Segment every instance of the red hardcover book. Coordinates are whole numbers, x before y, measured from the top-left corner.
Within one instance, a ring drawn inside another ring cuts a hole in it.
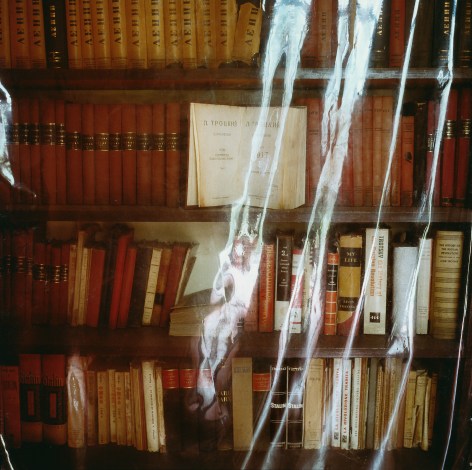
[[[123,183],[123,174],[122,151],[121,135],[122,129],[122,104],[111,104],[109,107],[109,155],[110,181],[110,203],[114,205],[122,205]]]
[[[123,204],[128,205],[135,205],[137,198],[137,178],[136,155],[136,104],[122,104],[122,160],[123,164],[122,168],[123,174]]]
[[[66,115],[66,145],[67,165],[66,176],[68,192],[67,195],[67,202],[70,204],[83,204],[83,164],[81,138],[82,133],[81,110],[81,105],[77,103],[67,103],[65,111]]]
[[[166,103],[166,177],[165,181],[166,187],[166,207],[178,207],[180,202],[180,177],[181,137],[180,114],[180,103]]]
[[[67,242],[61,242],[61,271],[60,275],[61,279],[60,288],[60,311],[59,324],[67,324],[68,311],[69,275],[70,259],[71,243]]]
[[[165,137],[166,132],[165,125],[166,121],[165,116],[165,104],[161,103],[156,103],[152,105],[152,140],[151,163],[151,204],[159,206],[165,206],[166,202],[166,166]]]
[[[95,204],[95,189],[96,185],[95,178],[95,153],[94,136],[95,132],[94,115],[94,105],[90,103],[85,103],[81,105],[82,147],[83,171],[83,203],[89,205]]]
[[[414,130],[414,116],[401,116],[401,172],[400,201],[401,205],[411,207],[413,204],[413,197],[414,183],[413,179],[414,159],[414,139],[415,135]]]
[[[35,242],[34,246],[33,265],[32,305],[32,324],[46,324],[48,319],[48,301],[49,299],[47,295],[48,269],[48,251],[46,242]]]
[[[15,202],[29,203],[33,202],[31,190],[31,158],[29,132],[31,128],[30,119],[30,100],[27,98],[18,98],[18,115],[19,127],[18,168],[19,172],[18,191],[14,193],[15,198]]]
[[[169,452],[180,452],[182,449],[182,424],[183,404],[180,403],[180,394],[179,371],[179,367],[174,367],[170,364],[166,364],[162,369],[163,402],[164,414],[164,419],[166,434],[166,450]]]
[[[123,271],[123,276],[118,314],[117,327],[120,328],[125,328],[127,325],[131,299],[131,295],[133,283],[136,262],[137,246],[134,244],[130,244],[127,248]]]
[[[459,109],[457,135],[456,175],[455,182],[455,193],[454,200],[456,206],[461,207],[465,205],[469,175],[469,164],[471,149],[470,145],[471,139],[472,105],[472,88],[463,88],[460,93]]]
[[[12,236],[11,231],[7,229],[3,234],[3,241],[2,245],[3,257],[2,261],[3,265],[3,279],[4,291],[5,293],[3,307],[4,305],[4,313],[6,318],[12,318],[11,306],[12,300],[11,290],[12,284],[12,265],[11,244],[11,240]]]
[[[180,401],[182,409],[182,424],[181,433],[182,450],[185,454],[192,455],[198,455],[199,447],[198,413],[199,407],[199,396],[197,392],[197,385],[198,369],[187,360],[181,364],[179,371],[180,397]]]
[[[452,206],[454,202],[455,166],[456,140],[456,130],[458,103],[458,91],[455,89],[451,89],[447,106],[444,130],[441,166],[441,206]]]
[[[136,123],[137,137],[136,141],[137,189],[137,203],[141,205],[150,205],[152,197],[152,166],[151,147],[153,120],[152,112],[153,110],[152,105],[145,104],[137,105]]]
[[[67,202],[67,182],[66,175],[67,171],[65,139],[66,141],[65,122],[65,101],[60,99],[55,100],[56,137],[56,144],[55,148],[56,158],[56,165],[57,179],[56,183],[57,187],[57,204],[65,205]]]
[[[326,283],[325,313],[324,314],[324,335],[336,335],[337,307],[338,283],[339,254],[336,250],[336,252],[329,252],[327,258],[327,269],[326,274],[327,278]]]
[[[190,246],[185,243],[176,243],[173,244],[167,281],[164,296],[162,309],[160,317],[160,326],[168,326],[171,308],[174,306],[179,286],[185,259]]]
[[[364,174],[363,162],[364,158],[363,149],[363,119],[362,100],[358,100],[355,105],[353,110],[351,130],[352,146],[353,172],[353,206],[364,206]]]
[[[405,48],[405,16],[406,18],[405,0],[392,0],[391,6],[390,25],[389,61],[389,67],[402,67]]]
[[[52,205],[57,204],[57,173],[56,150],[55,102],[51,99],[40,100],[40,135],[41,157],[42,198],[42,203]]]
[[[41,201],[41,158],[40,135],[40,117],[39,100],[35,98],[31,98],[29,101],[30,107],[29,114],[30,112],[30,128],[28,134],[30,142],[31,179],[32,201],[36,202]]]
[[[401,180],[402,176],[401,172],[402,166],[402,127],[400,122],[396,137],[395,149],[392,158],[392,163],[390,171],[390,201],[392,206],[400,206]]]
[[[67,443],[67,402],[66,379],[66,362],[65,355],[61,354],[41,355],[42,377],[41,404],[41,411],[43,426],[43,441],[55,445],[63,445]]]
[[[426,192],[433,192],[433,204],[437,206],[437,202],[439,191],[439,186],[436,184],[439,178],[440,172],[440,166],[436,166],[436,181],[432,181],[432,175],[436,134],[436,102],[432,100],[428,100],[427,121],[427,144],[426,157],[425,180],[425,188]]]
[[[332,33],[332,29],[333,23],[336,24],[337,18],[337,2],[333,2],[330,0],[320,0],[315,2],[315,13],[316,29],[315,33],[317,36],[316,40],[315,61],[315,67],[319,67],[326,68],[331,66],[333,61],[333,54],[336,47],[333,48],[332,39],[337,35]]]
[[[60,299],[61,277],[61,246],[57,243],[52,243],[50,251],[49,276],[49,323],[52,325],[58,325],[61,321]]]
[[[18,101],[14,99],[12,102],[11,118],[12,122],[9,128],[10,135],[8,139],[9,145],[8,149],[10,162],[11,174],[13,181],[10,192],[11,198],[11,202],[19,202],[20,200],[21,181],[20,176],[20,121]]]
[[[42,427],[40,401],[41,379],[41,354],[19,354],[19,377],[20,399],[21,433],[21,438],[22,442],[42,442]]]
[[[373,143],[372,148],[372,186],[373,190],[372,197],[372,204],[376,207],[378,207],[380,203],[383,185],[382,170],[382,96],[372,96],[372,120],[373,124],[372,129],[373,129],[372,138]]]
[[[91,256],[90,271],[88,293],[86,312],[86,325],[92,327],[97,327],[99,323],[99,317],[102,291],[105,260],[105,256],[106,252],[105,248],[97,245],[91,248]]]
[[[20,404],[19,369],[19,367],[14,365],[0,365],[0,378],[3,406],[3,414],[4,430],[3,435],[5,438],[7,445],[18,448],[21,444],[21,427]]]
[[[26,295],[27,273],[27,267],[26,263],[27,257],[27,247],[28,239],[26,230],[14,230],[12,237],[12,297],[12,310],[13,314],[22,325],[27,326],[31,324],[31,318],[27,317]]]
[[[121,291],[123,283],[123,279],[127,249],[133,238],[133,230],[129,230],[118,236],[114,262],[112,268],[113,272],[113,276],[109,309],[109,327],[113,329],[117,327],[118,321],[118,316],[120,301]]]
[[[259,272],[259,315],[258,330],[261,332],[272,332],[274,328],[274,313],[275,291],[275,243],[272,242],[263,244]]]
[[[381,142],[381,171],[382,189],[383,189],[385,180],[387,176],[387,169],[389,158],[390,144],[392,139],[393,129],[393,96],[382,96],[382,119]],[[390,192],[386,191],[383,202],[385,206],[390,206]]]
[[[106,205],[110,203],[110,163],[109,140],[109,105],[105,104],[94,104],[94,122],[95,132],[94,139],[95,151],[94,155],[95,163],[95,204]]]

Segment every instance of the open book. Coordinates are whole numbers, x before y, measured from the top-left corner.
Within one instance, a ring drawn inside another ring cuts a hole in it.
[[[191,206],[208,207],[232,204],[244,197],[243,202],[249,205],[274,209],[291,209],[305,204],[306,146],[306,107],[292,107],[288,109],[284,127],[281,122],[282,108],[272,107],[268,109],[267,118],[261,129],[263,133],[255,150],[251,149],[255,141],[254,137],[261,112],[261,107],[250,107],[191,103],[190,108],[190,125],[187,205]],[[280,152],[276,151],[278,140],[280,144]]]

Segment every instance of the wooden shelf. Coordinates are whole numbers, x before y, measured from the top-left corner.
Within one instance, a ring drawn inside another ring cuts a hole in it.
[[[230,208],[171,208],[148,206],[50,206],[15,205],[3,208],[0,212],[0,224],[3,220],[8,223],[22,221],[29,222],[50,221],[89,221],[122,222],[227,222],[230,217]],[[425,212],[421,213],[418,208],[396,207],[386,207],[381,211],[380,223],[422,223],[433,222],[456,223],[472,223],[472,210],[465,208],[447,207],[434,207],[431,213]],[[370,207],[340,207],[335,209],[332,218],[332,223],[358,223],[369,224],[376,223],[378,219],[378,208]],[[311,216],[311,208],[304,207],[291,210],[268,210],[266,222],[279,223],[305,223],[309,221]],[[250,210],[254,215],[260,213],[261,209],[254,208]],[[320,217],[316,216],[315,221],[319,222]]]
[[[112,330],[105,328],[36,326],[28,329],[9,328],[2,324],[0,335],[0,356],[8,355],[15,357],[18,353],[37,352],[43,353],[90,354],[101,356],[142,356],[186,358],[191,356],[198,338],[168,336],[167,329],[152,327],[130,328]],[[320,336],[316,344],[307,348],[307,339],[305,335],[293,335],[285,352],[285,357],[305,357],[309,356],[326,357],[342,357],[346,351],[347,338],[339,336]],[[260,357],[276,358],[279,350],[279,333],[243,333],[240,345],[240,355]],[[413,352],[414,358],[435,358],[452,359],[458,356],[458,340],[439,340],[426,335],[417,335],[414,340]],[[353,342],[349,357],[384,357],[391,353],[392,344],[386,336],[374,335],[359,335]],[[401,350],[393,355],[408,356],[408,351]]]
[[[5,69],[0,72],[0,80],[7,90],[12,89],[56,90],[114,90],[199,89],[257,89],[261,88],[260,69],[248,67],[243,68],[229,67],[218,69],[198,69],[194,70],[177,68],[157,70],[145,69],[140,70],[100,69],[79,70],[65,69]],[[309,88],[318,87],[328,81],[333,73],[333,69],[298,69],[296,77],[295,88]],[[443,81],[448,71],[434,68],[409,69],[407,77],[410,85],[435,84],[439,78]],[[367,72],[367,81],[378,82],[386,86],[393,86],[401,80],[401,69],[372,69]],[[472,69],[456,69],[453,73],[454,80],[458,83],[470,81],[472,74]],[[279,69],[274,79],[274,87],[282,87],[284,80],[284,69]]]
[[[221,451],[188,455],[164,454],[137,451],[133,448],[114,445],[97,446],[80,449],[42,445],[25,444],[21,450],[12,450],[11,457],[14,468],[47,468],[38,466],[38,462],[54,462],[54,468],[58,468],[98,470],[113,468],[114,470],[147,469],[187,469],[204,470],[227,469],[241,469],[246,457],[246,452]],[[427,452],[416,449],[402,449],[386,452],[380,457],[378,451],[351,451],[331,449],[324,451],[312,451],[296,449],[290,450],[276,450],[272,452],[270,464],[266,462],[265,468],[269,467],[273,470],[284,470],[290,468],[306,468],[309,462],[315,469],[317,461],[322,468],[356,468],[360,470],[371,468],[376,458],[382,463],[381,468],[394,468],[398,470],[416,468],[441,469],[442,457],[433,449]],[[246,468],[250,469],[263,468],[266,452],[253,452]]]

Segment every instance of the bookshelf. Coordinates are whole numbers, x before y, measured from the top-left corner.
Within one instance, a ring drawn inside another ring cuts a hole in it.
[[[139,104],[201,101],[214,103],[259,105],[262,96],[261,69],[252,65],[214,69],[169,68],[157,70],[145,69],[0,69],[0,82],[15,98],[35,99],[39,97],[76,103]],[[466,464],[472,407],[469,390],[472,385],[472,322],[467,301],[463,340],[440,340],[428,335],[415,335],[412,351],[399,351],[395,356],[439,373],[438,401],[441,405],[436,419],[434,437],[429,450],[399,448],[382,453],[371,450],[342,450],[326,445],[319,451],[304,449],[275,449],[252,452],[246,468],[261,468],[268,456],[272,461],[271,468],[303,468],[323,461],[323,468],[342,468],[353,464],[360,468],[370,468],[378,462],[381,468],[441,468],[451,424],[452,434],[446,462],[446,468],[460,468]],[[0,322],[0,363],[16,363],[20,354],[31,353],[36,354],[89,355],[123,362],[150,357],[169,362],[186,360],[194,355],[196,338],[169,336],[167,327],[109,328],[101,325],[97,328],[41,325],[22,327],[15,321]],[[30,204],[9,202],[0,208],[0,226],[7,230],[12,227],[39,226],[41,232],[70,235],[72,225],[94,222],[109,226],[115,222],[140,225],[140,233],[152,233],[178,223],[180,227],[200,226],[199,237],[211,239],[202,245],[208,258],[213,231],[217,229],[220,243],[231,218],[231,207],[199,208],[144,205],[72,204]],[[242,468],[247,452],[218,450],[188,455],[184,452],[152,453],[114,444],[94,445],[74,449],[61,445],[22,443],[21,449],[10,449],[11,458],[20,469],[55,460],[58,468],[135,468],[194,469]],[[380,215],[376,207],[344,207],[336,205],[330,222],[333,226],[361,231],[380,222],[399,231],[414,229],[419,233],[428,223],[434,228],[462,230],[465,234],[464,259],[470,260],[470,232],[472,212],[468,207],[434,207],[432,211],[420,211],[418,207],[384,207]],[[406,76],[406,99],[428,100],[450,77],[455,87],[469,87],[472,80],[472,68],[455,68],[451,77],[446,69],[421,67],[409,69]],[[345,337],[320,335],[315,348],[307,353],[307,334],[291,335],[284,356],[287,360],[312,357],[328,360],[345,357],[347,341]],[[243,332],[239,340],[238,357],[264,358],[271,363],[278,357],[280,333]],[[293,95],[296,99],[322,95],[334,72],[331,68],[300,67],[296,72]],[[389,354],[392,341],[387,335],[361,335],[354,339],[349,357],[384,360]],[[311,219],[311,208],[306,206],[291,210],[269,210],[266,219],[267,233],[283,227],[303,231]],[[399,68],[370,68],[366,76],[366,93],[394,95],[403,76]],[[273,102],[280,102],[284,84],[284,68],[279,66],[274,79]],[[212,271],[200,267],[195,274],[211,284]],[[468,278],[463,280],[462,292],[468,302],[470,283]],[[260,210],[250,209],[250,217],[256,217]],[[341,86],[349,79],[343,71]],[[0,452],[0,466],[3,470],[4,455]],[[454,370],[458,367],[458,381],[454,382]],[[313,221],[319,225],[321,218],[317,213]]]

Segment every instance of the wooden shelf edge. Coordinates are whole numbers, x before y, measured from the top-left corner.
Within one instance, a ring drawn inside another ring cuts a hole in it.
[[[0,210],[0,221],[73,221],[160,222],[178,221],[183,222],[224,222],[230,220],[230,207],[200,208],[172,208],[152,206],[75,206],[71,205],[60,206],[11,205]],[[449,208],[443,207],[433,208],[432,212],[420,212],[418,208],[396,207],[387,207],[382,210],[379,218],[378,209],[373,207],[337,207],[332,216],[332,223],[374,223],[378,220],[383,223],[425,223],[429,222],[466,223],[472,223],[472,209],[453,207]],[[291,210],[269,210],[266,221],[276,223],[305,223],[309,221],[311,216],[311,208],[303,207]],[[252,208],[251,212],[255,214],[260,213],[262,209]],[[321,220],[319,214],[314,221]]]

